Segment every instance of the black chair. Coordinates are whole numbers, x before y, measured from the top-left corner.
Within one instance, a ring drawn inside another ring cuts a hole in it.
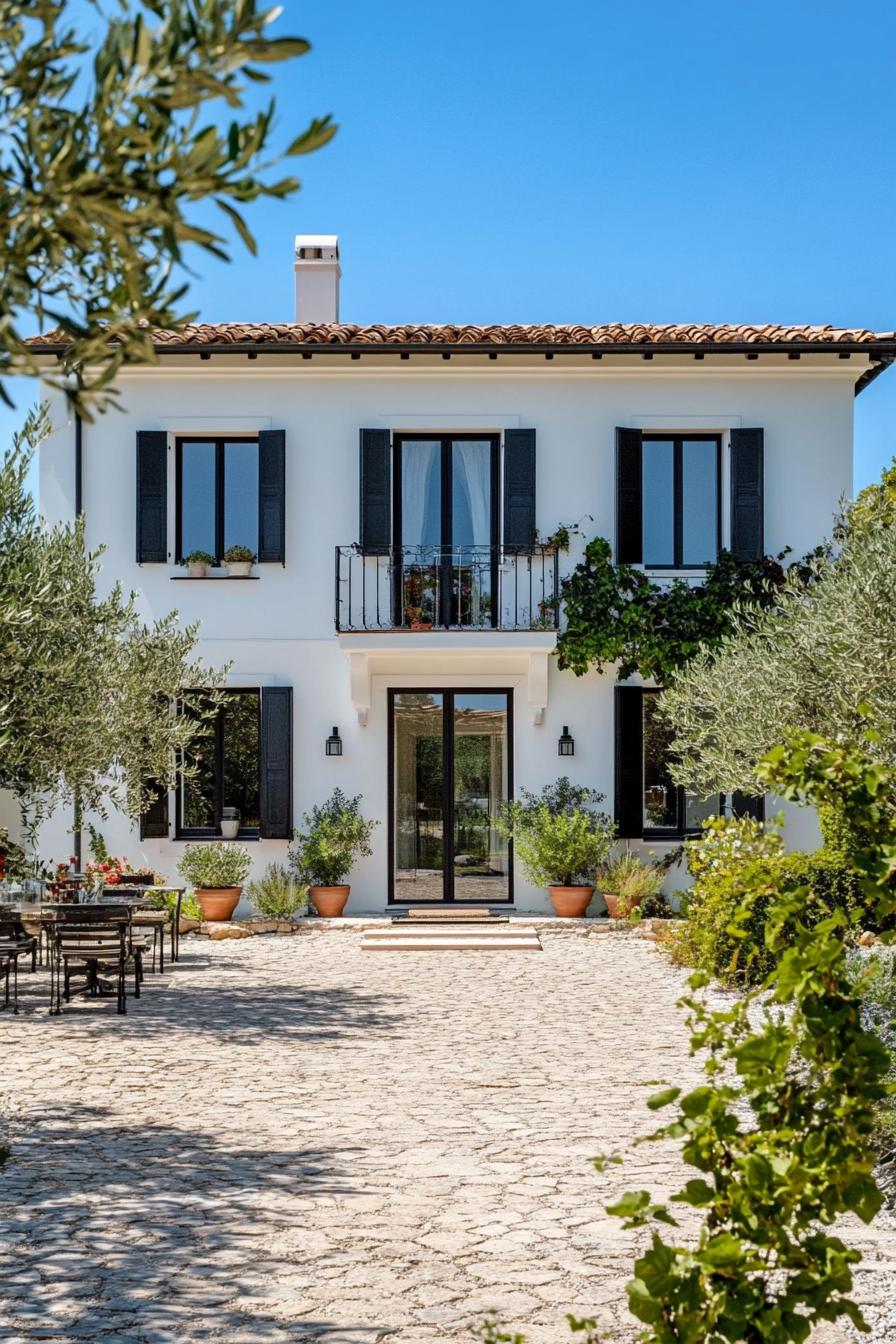
[[[129,965],[133,965],[135,998],[139,998],[143,972],[143,946],[141,942],[132,943],[130,935],[130,911],[124,906],[61,907],[56,911],[52,934],[54,953],[51,962],[51,1013],[61,1014],[63,1001],[70,1002],[72,993],[86,993],[92,997],[111,995],[113,984],[103,981],[103,974],[114,976],[118,1014],[126,1014],[125,978]],[[84,983],[73,991],[71,982],[75,976],[84,977]]]
[[[0,943],[5,944],[12,943],[23,952],[31,954],[31,972],[37,971],[38,938],[27,933],[19,913],[4,906],[0,906]]]
[[[12,982],[12,1007],[14,1015],[18,1013],[17,989],[17,967],[18,957],[14,950],[0,946],[0,978],[4,985],[4,1007],[9,1008],[11,999],[10,986]]]

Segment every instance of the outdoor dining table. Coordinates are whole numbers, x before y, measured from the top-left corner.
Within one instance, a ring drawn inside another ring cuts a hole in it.
[[[69,911],[76,905],[126,904],[132,907],[132,922],[139,927],[162,927],[169,919],[168,910],[151,908],[139,909],[153,893],[172,892],[176,893],[176,906],[171,925],[171,961],[176,962],[179,958],[179,931],[180,913],[185,887],[168,884],[161,886],[145,886],[118,884],[111,884],[102,888],[102,900],[83,900],[84,892],[77,893],[81,899],[67,902],[29,900],[13,896],[4,898],[0,891],[0,904],[16,912],[26,924],[36,925],[40,933],[41,961],[44,932],[49,938],[59,910]],[[162,932],[160,963],[160,970],[164,972],[164,932]]]

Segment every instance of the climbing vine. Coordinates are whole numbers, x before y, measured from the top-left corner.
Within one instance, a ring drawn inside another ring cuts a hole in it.
[[[674,671],[688,662],[701,647],[716,645],[731,628],[736,610],[742,606],[773,607],[789,571],[795,570],[808,579],[813,572],[813,561],[821,551],[784,567],[789,551],[748,562],[737,560],[730,552],[722,551],[717,563],[708,566],[700,583],[691,583],[681,577],[658,583],[637,566],[613,563],[610,543],[600,536],[588,543],[582,560],[563,581],[561,592],[566,624],[557,645],[558,666],[579,675],[617,663],[619,680],[636,673],[663,686]]]

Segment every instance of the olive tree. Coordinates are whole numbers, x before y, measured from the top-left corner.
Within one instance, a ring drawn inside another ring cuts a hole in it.
[[[39,372],[22,326],[37,321],[58,326],[65,353],[47,381],[65,389],[83,412],[107,395],[118,368],[125,362],[152,361],[151,328],[178,326],[195,315],[184,312],[184,249],[189,243],[227,260],[227,241],[208,223],[209,202],[252,252],[255,246],[241,208],[262,197],[284,198],[299,188],[297,179],[272,172],[279,160],[318,150],[336,131],[329,117],[314,120],[276,153],[270,150],[275,108],[273,100],[251,116],[244,110],[245,87],[267,81],[266,67],[306,53],[310,44],[302,37],[272,36],[269,29],[280,8],[258,10],[255,0],[118,0],[109,18],[96,0],[75,5],[64,0],[0,0],[0,308],[0,393],[4,374]]]
[[[893,523],[894,472],[889,471],[881,484],[862,494],[837,527],[838,552],[823,560],[811,583],[792,573],[770,609],[742,608],[732,629],[714,649],[703,649],[674,675],[661,700],[661,711],[673,728],[677,781],[702,796],[718,790],[755,790],[755,767],[760,758],[792,728],[808,729],[829,738],[855,735],[868,712],[877,726],[875,751],[879,760],[896,767],[896,605],[893,601],[893,576],[896,571],[896,527]]]
[[[110,803],[137,817],[151,800],[150,781],[173,786],[177,756],[189,750],[203,733],[222,675],[195,658],[197,626],[180,627],[176,612],[148,624],[139,618],[135,594],[126,595],[118,583],[104,594],[98,585],[101,551],[87,551],[82,521],[47,528],[39,519],[25,481],[33,452],[49,428],[45,413],[31,414],[0,465],[0,786],[15,793],[32,827],[59,804],[78,799],[80,807],[104,813]],[[178,696],[191,712],[176,714],[168,710]],[[211,688],[211,696],[183,690],[194,687]]]

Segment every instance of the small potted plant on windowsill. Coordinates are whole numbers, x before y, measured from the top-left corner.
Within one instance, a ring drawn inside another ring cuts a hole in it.
[[[583,918],[593,896],[595,874],[610,852],[615,839],[615,824],[607,814],[594,810],[604,796],[588,788],[573,785],[568,778],[562,777],[537,795],[522,789],[520,799],[505,803],[497,821],[498,831],[513,841],[516,855],[531,882],[546,887],[555,913],[563,918]]]
[[[238,808],[232,807],[222,807],[220,826],[222,838],[226,840],[233,840],[237,838],[240,826],[240,813]]]
[[[196,550],[186,555],[181,564],[188,569],[191,578],[203,578],[207,577],[208,566],[214,566],[217,562],[216,557],[204,551]]]
[[[414,569],[406,573],[404,580],[404,610],[407,623],[412,630],[430,630],[432,626],[432,611],[433,603],[431,599],[435,591],[436,582],[434,574],[422,569]]]
[[[194,887],[196,899],[206,921],[225,921],[230,919],[240,899],[243,884],[250,870],[251,862],[248,850],[243,846],[221,841],[212,841],[188,846],[178,866],[179,873]]]
[[[301,882],[308,886],[310,898],[318,914],[324,917],[340,917],[349,898],[350,886],[341,882],[350,870],[356,857],[371,855],[370,839],[378,821],[364,819],[360,813],[361,794],[349,800],[340,789],[336,789],[328,802],[303,816],[303,830],[295,832],[289,851],[290,866]]]
[[[251,573],[252,568],[256,558],[254,553],[250,548],[240,545],[233,545],[224,550],[223,559],[229,577],[248,577]]]

